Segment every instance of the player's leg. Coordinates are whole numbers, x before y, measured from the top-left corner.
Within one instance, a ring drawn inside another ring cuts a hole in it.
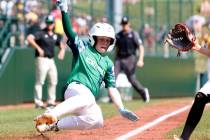
[[[48,72],[47,79],[48,77],[48,99],[47,101],[48,105],[46,106],[51,107],[55,106],[56,96],[56,90],[57,80],[58,82],[57,77],[57,70],[54,60],[50,60],[49,62],[50,68]]]
[[[84,109],[84,111],[83,113],[78,115],[79,116],[67,116],[58,121],[57,126],[58,129],[61,130],[69,129],[72,130],[81,130],[90,129],[101,128],[103,125],[103,118],[102,113],[100,107],[96,104],[94,104],[94,105],[88,108]]]
[[[202,116],[204,109],[205,106],[208,101],[208,99],[206,95],[200,92],[199,91],[196,95],[194,102],[191,108],[186,121],[183,131],[181,135],[181,138],[184,140],[188,140],[193,131],[199,122]]]
[[[202,116],[205,106],[210,100],[210,82],[209,80],[199,91],[196,95],[195,98],[194,102],[191,108],[186,121],[184,128],[180,137],[184,140],[188,140],[190,137],[195,128],[199,122]]]
[[[145,102],[149,102],[150,99],[148,89],[143,86],[136,78],[135,74],[136,66],[136,56],[132,55],[134,56],[131,56],[125,60],[123,62],[123,67],[125,74],[126,74],[129,81],[137,92],[139,93],[142,98]]]
[[[51,113],[58,118],[58,119],[64,115],[65,115],[69,113],[76,113],[81,111],[85,108],[91,106],[93,104],[95,104],[95,99],[91,92],[88,88],[81,84],[74,82],[70,84],[69,85],[65,92],[65,101],[64,101],[56,106],[56,107],[50,110],[50,114]]]
[[[42,99],[42,87],[46,78],[47,73],[48,69],[48,63],[46,63],[45,58],[38,57],[37,59],[36,57],[35,64],[35,68],[36,66],[35,73],[35,79],[34,94],[34,99],[35,105],[38,109],[40,107],[44,107],[44,105]]]
[[[81,84],[76,84],[78,83],[74,82],[70,84],[66,90],[65,95],[65,101],[59,104],[54,108],[48,111],[48,112],[41,115],[41,118],[37,118],[40,119],[35,121],[38,122],[39,122],[39,120],[47,124],[49,120],[52,122],[54,122],[50,120],[60,120],[58,126],[61,122],[61,125],[65,125],[63,123],[70,119],[69,117],[63,119],[62,117],[71,113],[80,115],[80,117],[71,117],[71,118],[73,122],[67,122],[69,123],[67,126],[77,129],[79,128],[76,128],[76,124],[77,126],[79,121],[84,122],[80,124],[82,125],[83,123],[87,125],[88,121],[90,121],[92,125],[97,123],[100,122],[98,118],[99,115],[100,117],[101,112],[96,104],[95,99],[91,92],[88,88]],[[97,121],[94,123],[95,120],[93,118],[95,117],[86,114],[94,114],[94,112],[97,112],[96,119]],[[78,118],[75,120],[73,119]],[[91,113],[88,112],[90,111]],[[47,114],[47,118],[46,116]]]
[[[56,106],[55,108],[49,110],[47,113],[48,116],[52,116],[52,118],[60,119],[61,118],[65,115],[71,113],[77,113],[81,111],[81,113],[83,109],[92,105],[93,104],[95,104],[95,99],[91,92],[88,88],[81,84],[79,84],[75,82],[71,83],[71,85],[70,83],[65,92],[65,101],[64,101]],[[45,115],[46,113],[40,116],[43,116],[44,118],[45,121],[46,119]],[[42,120],[42,118],[38,118],[41,120]]]
[[[103,118],[101,110],[97,104],[93,105],[88,108],[85,108],[83,113],[81,114],[74,114],[77,116],[66,116],[63,118],[62,118],[55,123],[47,125],[45,124],[37,126],[36,128],[38,132],[43,133],[49,131],[69,130],[83,130],[101,128],[103,125]]]

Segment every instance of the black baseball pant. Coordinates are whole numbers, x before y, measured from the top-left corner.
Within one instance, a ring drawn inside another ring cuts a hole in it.
[[[145,92],[144,88],[140,82],[136,79],[135,73],[137,61],[137,56],[133,55],[126,57],[120,57],[122,58],[117,57],[115,61],[115,72],[116,78],[117,76],[120,72],[124,72],[126,75],[129,81],[132,85],[134,89],[138,92],[141,97],[145,100]]]

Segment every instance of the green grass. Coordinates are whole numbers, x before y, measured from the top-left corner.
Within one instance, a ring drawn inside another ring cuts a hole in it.
[[[21,108],[17,108],[17,109],[4,110],[0,110],[0,125],[1,123],[0,132],[0,139],[5,137],[9,138],[16,137],[29,137],[29,138],[34,136],[38,134],[37,133],[34,127],[34,123],[33,121],[34,117],[45,111],[43,110],[39,110],[32,108],[25,109]],[[210,122],[209,118],[210,114],[210,109],[206,109],[204,113],[201,121],[194,132],[191,140],[210,140]],[[166,100],[177,100],[174,98],[165,98],[161,99],[154,99],[148,104],[146,104],[139,100],[136,100],[128,102],[124,102],[124,104],[128,109],[133,110],[137,110],[143,107],[157,104],[162,102]],[[106,119],[119,114],[113,105],[114,104],[98,103],[101,108],[105,119]],[[171,138],[172,138],[173,134],[180,134],[183,128],[183,124],[178,128],[174,129],[168,133],[167,132],[166,137]],[[185,98],[179,98],[179,100],[185,100]]]
[[[33,136],[37,134],[35,129],[33,119],[38,115],[45,111],[43,110],[39,110],[32,108],[25,109],[21,108],[17,108],[17,109],[4,110],[0,110],[0,125],[1,123],[0,132],[0,139],[4,137],[20,137],[20,136],[24,137],[28,137]],[[106,119],[119,114],[115,108],[113,104],[98,103],[101,108],[103,112],[104,118]],[[136,110],[141,108],[142,107],[160,102],[162,100],[157,100],[155,99],[148,104],[146,104],[141,101],[137,100],[129,102],[126,102],[124,103],[127,108],[131,110]]]
[[[210,117],[209,119],[210,113],[210,108],[209,108],[205,110],[201,119],[201,120],[192,134],[191,138],[189,139],[192,140],[210,140]],[[169,132],[168,132],[166,136],[169,138],[172,138],[174,134],[180,135],[183,129],[185,121],[184,123],[183,121],[183,123],[180,127],[176,128]]]
[[[14,109],[12,110],[1,110],[0,113],[0,122],[1,126],[0,131],[0,137],[9,136],[18,136],[23,135],[23,134],[27,136],[33,133],[35,129],[34,129],[33,125],[34,126],[33,120],[35,116],[36,116],[42,112],[41,110],[29,109]]]

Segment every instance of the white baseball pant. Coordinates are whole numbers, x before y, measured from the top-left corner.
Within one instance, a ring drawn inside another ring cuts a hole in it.
[[[68,87],[65,92],[65,101],[59,104],[54,108],[48,111],[54,116],[57,117],[59,121],[58,121],[57,125],[59,129],[60,129],[81,130],[99,128],[103,126],[103,117],[102,112],[100,108],[96,103],[95,98],[90,90],[85,86],[76,82],[72,82],[72,83],[68,85]]]
[[[204,93],[206,95],[210,95],[210,80],[208,80],[199,91],[200,92]]]
[[[50,104],[55,104],[56,97],[56,93],[57,77],[57,69],[53,58],[41,57],[37,57],[35,61],[36,70],[35,68],[36,75],[35,79],[36,78],[34,90],[34,100],[35,104],[41,106],[43,105],[42,96],[42,87],[44,84],[46,78],[47,76],[48,84],[48,96],[47,103]]]

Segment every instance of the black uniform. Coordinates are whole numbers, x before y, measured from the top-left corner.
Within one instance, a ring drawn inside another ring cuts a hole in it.
[[[43,57],[39,57],[40,54],[38,52],[36,48],[35,55],[36,59],[35,63],[36,67],[36,77],[34,98],[36,108],[44,108],[44,104],[42,100],[42,87],[44,83],[46,76],[48,80],[48,101],[47,99],[48,105],[46,106],[51,107],[55,106],[56,95],[57,75],[57,69],[53,58],[54,56],[54,50],[55,46],[60,46],[61,40],[61,36],[55,33],[49,34],[47,29],[43,29],[43,30],[38,31],[34,34],[35,40],[35,41],[41,48],[44,52],[44,56]]]
[[[54,46],[59,46],[62,39],[62,36],[58,35],[59,34],[54,33],[51,35],[48,34],[48,30],[46,29],[42,29],[44,30],[39,31],[34,34],[36,42],[44,51],[44,57],[53,58],[54,56]],[[37,50],[36,49],[35,56],[38,57],[39,55],[39,54]]]
[[[136,66],[138,59],[139,46],[141,45],[141,41],[137,32],[131,31],[127,33],[123,31],[120,31],[116,36],[116,50],[115,67],[115,71],[116,77],[121,71],[125,73],[129,81],[137,92],[140,94],[144,101],[146,100],[145,89],[136,78],[135,73]]]

